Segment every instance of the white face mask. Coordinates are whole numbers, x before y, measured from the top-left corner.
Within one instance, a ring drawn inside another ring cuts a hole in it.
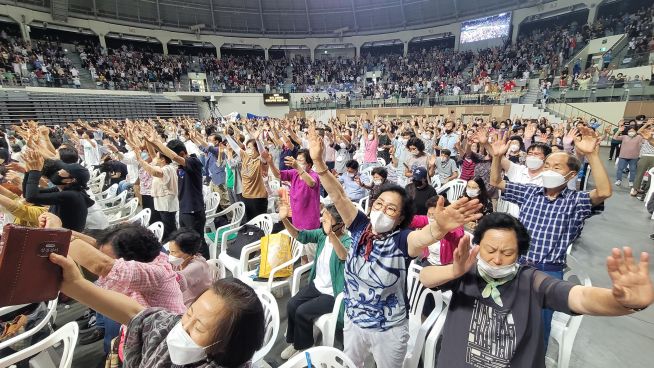
[[[357,175],[356,174],[350,173],[346,174],[351,178],[353,178]]]
[[[196,344],[189,335],[183,328],[180,320],[168,334],[166,338],[166,341],[172,363],[176,365],[185,365],[197,362],[207,358],[207,356],[204,348]]]
[[[628,135],[630,137],[634,137],[636,136],[636,132],[629,132]]]
[[[368,134],[368,140],[372,140],[374,137],[374,135],[372,134]]]
[[[183,136],[180,136],[179,140],[182,142],[186,142],[187,140],[187,138]]]
[[[383,180],[373,180],[373,183],[376,185],[381,185],[383,182]]]
[[[422,135],[423,139],[427,139],[427,140],[431,139],[431,135],[429,134],[424,134]]]
[[[480,191],[480,189],[474,189],[466,188],[466,193],[468,197],[473,198],[477,197],[479,195]]]
[[[519,150],[520,148],[520,146],[518,145],[511,145],[510,148],[510,152],[515,152]]]
[[[393,219],[381,211],[373,210],[370,214],[371,225],[372,229],[375,233],[380,234],[390,231],[394,228],[395,222]]]
[[[541,175],[543,182],[543,187],[550,189],[559,187],[565,184],[567,181],[563,175],[557,172],[550,170],[545,170]]]
[[[251,148],[247,148],[246,151],[247,155],[251,157],[254,156],[254,150]]]
[[[481,258],[479,254],[477,256],[477,267],[478,271],[494,279],[501,279],[509,276],[518,272],[519,266],[516,262],[512,264],[503,266],[498,266],[492,265]]]
[[[535,170],[540,169],[542,166],[544,162],[543,160],[537,157],[533,156],[527,156],[525,163],[528,169]]]
[[[176,256],[169,255],[168,258],[169,263],[174,266],[178,266],[182,264],[184,260],[183,258],[175,257]]]

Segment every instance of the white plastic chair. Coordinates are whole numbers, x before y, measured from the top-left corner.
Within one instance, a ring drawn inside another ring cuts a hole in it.
[[[131,223],[137,223],[141,225],[142,226],[147,227],[149,223],[151,215],[151,211],[149,208],[145,208],[138,213],[127,221]]]
[[[102,192],[102,189],[105,183],[106,177],[106,172],[101,172],[97,177],[90,179],[87,185],[91,190],[94,193],[98,193]]]
[[[31,357],[47,349],[56,345],[59,341],[63,342],[63,351],[61,360],[59,364],[59,368],[68,368],[72,366],[73,354],[77,340],[79,331],[79,325],[73,320],[62,327],[42,340],[28,347],[6,357],[0,359],[0,367],[6,367]]]
[[[654,193],[654,168],[652,168],[648,170],[649,178],[649,188],[647,193],[644,199],[644,206],[647,211],[647,204]],[[652,218],[654,219],[654,214]]]
[[[118,195],[110,197],[103,199],[99,199],[95,200],[95,203],[102,208],[105,213],[109,211],[115,211],[125,205],[127,195],[127,191],[123,191]]]
[[[209,247],[210,254],[210,258],[214,259],[218,257],[218,246],[222,240],[218,238],[219,234],[223,231],[232,229],[239,227],[245,213],[245,206],[243,202],[236,202],[221,212],[215,213],[206,217],[205,230],[205,239]],[[227,224],[216,228],[214,222],[217,217],[224,216],[228,218],[231,214],[231,221]],[[209,232],[213,232],[216,237],[214,241],[206,235]]]
[[[224,266],[220,260],[216,259],[211,259],[206,261],[210,265],[211,275],[212,280],[217,280],[222,279],[226,277],[226,271]]]
[[[437,345],[438,340],[442,334],[448,311],[450,298],[451,298],[451,292],[444,293],[442,299],[445,304],[442,311],[437,317],[436,321],[433,326],[428,335],[424,345],[423,356],[424,367],[436,367]]]
[[[259,262],[250,260],[250,255],[260,251],[262,247],[260,243],[251,247],[247,247],[243,249],[240,259],[241,263],[239,267],[241,274],[239,278],[244,282],[256,289],[260,288],[264,288],[271,292],[286,287],[292,287],[293,274],[285,279],[276,279],[275,274],[281,270],[299,261],[302,255],[303,245],[295,239],[291,237],[287,230],[284,230],[279,233],[289,236],[291,240],[291,259],[275,267],[271,270],[267,281],[257,281],[252,279],[256,276],[257,269],[251,270],[252,266],[260,262],[260,258],[258,258]]]
[[[213,192],[208,195],[208,197],[205,197],[205,215],[208,216],[212,215],[212,214],[216,213],[218,207],[220,203],[221,198],[219,193],[215,192]]]
[[[419,279],[419,274],[423,267],[412,262],[407,271],[407,291],[409,303],[409,340],[407,344],[407,352],[403,364],[403,368],[417,368],[423,349],[427,335],[433,326],[442,310],[443,306],[443,302],[440,291],[434,291],[423,286]],[[435,303],[435,308],[423,322],[422,318],[422,314],[426,300],[429,295],[433,296]]]
[[[436,189],[440,188],[442,184],[441,181],[440,176],[437,174],[431,178],[431,185]]]
[[[356,366],[348,356],[340,350],[332,347],[322,346],[307,349],[304,353],[298,354],[291,358],[278,368],[303,368],[307,367],[306,353],[308,353],[310,357],[312,365],[313,366],[321,368],[356,368]]]
[[[383,158],[379,157],[377,159],[378,164],[383,167],[384,166],[386,166],[386,162]]]
[[[368,212],[370,205],[370,198],[369,196],[365,196],[365,197],[361,199],[358,203],[358,204],[360,208],[364,213],[368,213]]]
[[[135,215],[138,208],[138,198],[133,198],[128,202],[126,203],[124,207],[120,209],[116,212],[112,214],[107,214],[108,220],[110,225],[115,225],[125,221],[127,221]]]
[[[249,257],[249,248],[260,246],[260,239],[254,242],[245,246],[241,251],[239,259],[234,258],[227,253],[227,240],[230,235],[238,233],[242,226],[239,226],[234,228],[227,230],[222,233],[221,246],[221,250],[218,259],[221,260],[226,269],[230,271],[233,277],[238,278],[243,270],[240,265],[247,264],[251,260],[243,257]],[[271,216],[268,214],[262,214],[247,222],[246,225],[253,225],[258,227],[263,230],[265,236],[271,233],[273,224]]]
[[[269,178],[268,183],[270,189],[273,193],[280,189],[281,188],[281,184],[279,180],[275,179],[270,179]]]
[[[343,291],[336,296],[333,308],[331,312],[321,316],[314,321],[314,341],[318,341],[318,336],[321,336],[321,345],[333,347],[334,343],[340,310],[343,304],[344,295]],[[309,273],[314,262],[312,261],[295,269],[293,274],[293,278],[291,286],[291,296],[295,295],[299,292],[302,276]]]
[[[447,199],[451,203],[459,199],[463,194],[468,183],[464,180],[458,179],[454,179],[444,185],[440,186],[437,190],[437,195],[447,191]]]
[[[584,315],[571,316],[567,314],[559,312],[554,312],[552,319],[551,327],[550,338],[557,342],[558,346],[558,358],[556,364],[558,368],[568,368],[575,339]],[[568,267],[573,267],[574,269],[566,269],[564,273],[564,280],[577,283],[577,282],[584,286],[593,286],[590,278],[579,268],[575,258],[568,254],[566,262]],[[546,360],[551,360],[551,358],[546,358]]]
[[[58,297],[50,301],[49,301],[47,305],[48,311],[45,317],[40,320],[35,326],[30,329],[23,332],[4,341],[0,342],[0,351],[18,342],[28,338],[40,331],[48,325],[51,321],[55,319],[58,299]],[[18,309],[23,306],[10,306],[6,307],[0,308],[0,315],[9,313]],[[0,366],[6,366],[0,364]]]
[[[263,290],[255,290],[263,306],[265,317],[265,328],[264,343],[261,349],[255,352],[251,362],[254,367],[260,366],[260,363],[263,359],[272,349],[276,341],[280,328],[280,319],[278,306],[274,297],[270,292]]]
[[[148,226],[149,230],[153,232],[158,239],[159,242],[161,243],[163,239],[164,230],[164,226],[163,222],[159,221],[158,221]]]
[[[109,188],[102,192],[95,194],[94,194],[96,199],[101,200],[112,198],[116,196],[117,194],[118,188],[118,184],[112,184]]]

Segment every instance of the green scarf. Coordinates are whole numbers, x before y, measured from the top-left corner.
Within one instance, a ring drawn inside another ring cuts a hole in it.
[[[483,289],[481,294],[483,298],[491,297],[495,303],[501,307],[503,307],[503,303],[501,297],[498,287],[512,280],[517,274],[517,272],[498,280],[491,277],[484,273],[485,272],[477,267],[478,273],[487,284],[485,288]]]

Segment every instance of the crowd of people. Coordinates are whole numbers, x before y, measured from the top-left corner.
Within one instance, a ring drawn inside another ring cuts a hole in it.
[[[205,238],[205,197],[210,191],[220,194],[220,210],[241,201],[246,209],[243,222],[273,211],[278,219],[275,232],[283,229],[303,245],[305,259],[314,261],[308,283],[288,303],[287,347],[280,355],[285,360],[314,345],[313,320],[333,310],[335,297],[344,293],[342,321],[344,353],[360,368],[372,356],[378,367],[401,367],[407,352],[408,328],[407,272],[409,261],[424,266],[419,277],[424,286],[451,293],[438,364],[462,368],[472,361],[495,361],[508,365],[543,367],[553,311],[575,314],[615,316],[638,312],[654,302],[647,254],[634,255],[630,248],[614,249],[605,265],[613,284],[609,289],[576,285],[563,279],[568,248],[578,239],[588,218],[601,211],[627,167],[633,196],[639,192],[644,172],[652,166],[654,120],[643,117],[620,123],[611,136],[619,148],[618,181],[612,186],[598,150],[602,138],[596,123],[576,119],[553,125],[544,120],[477,117],[473,119],[421,117],[387,119],[362,115],[358,119],[317,122],[299,118],[212,122],[187,118],[84,122],[50,128],[30,121],[5,130],[0,153],[4,181],[0,187],[0,205],[7,221],[33,227],[64,228],[73,231],[68,258],[52,254],[51,261],[63,268],[62,292],[93,310],[96,322],[81,332],[81,345],[104,338],[104,352],[128,367],[213,366],[241,367],[264,342],[264,309],[250,283],[235,278],[213,279],[207,261],[211,256]],[[88,185],[93,171],[107,172],[105,187],[114,184],[137,197],[141,207],[151,209],[150,223],[161,221],[165,227],[162,243],[146,226],[125,222],[110,227],[97,202],[102,199]],[[501,348],[471,354],[471,347],[490,341]],[[583,190],[588,170],[595,186],[591,191]],[[449,194],[460,183],[466,187],[460,197]],[[491,326],[501,326],[492,337],[485,332]],[[280,191],[270,189],[273,179],[281,182]],[[498,209],[500,200],[509,206]],[[369,209],[360,205],[367,198]]]

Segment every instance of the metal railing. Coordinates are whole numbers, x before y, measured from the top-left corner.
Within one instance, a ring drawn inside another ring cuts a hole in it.
[[[603,83],[588,84],[575,87],[553,87],[549,92],[549,99],[555,99],[564,102],[599,102],[622,101],[645,100],[654,100],[654,85],[650,85],[650,81],[646,80],[640,80],[638,81],[620,82],[610,81]]]
[[[311,110],[340,109],[355,108],[399,107],[429,107],[443,105],[500,105],[510,103],[518,103],[523,93],[519,92],[512,92],[510,93],[483,94],[448,95],[431,97],[393,97],[385,98],[357,97],[353,98],[348,101],[343,99],[332,100],[296,102],[291,104],[291,110]]]

